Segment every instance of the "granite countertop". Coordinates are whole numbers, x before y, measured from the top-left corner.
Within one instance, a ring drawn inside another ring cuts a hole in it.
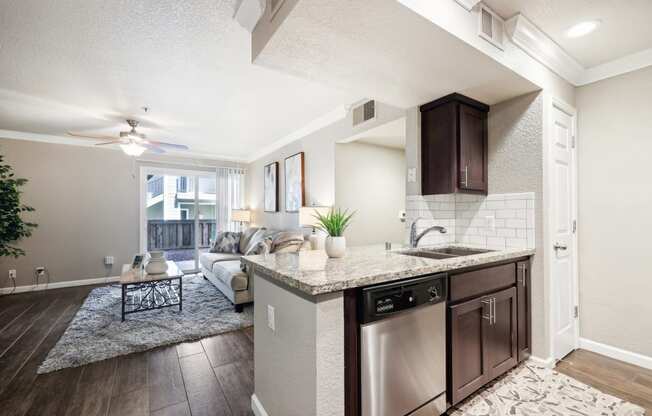
[[[347,248],[346,256],[339,259],[329,259],[323,250],[250,256],[243,257],[242,261],[249,266],[261,271],[266,275],[289,286],[311,295],[316,295],[340,291],[346,289],[365,286],[433,273],[441,272],[529,256],[535,253],[535,249],[507,249],[440,260],[400,254],[412,250],[424,250],[424,248],[414,249],[401,248],[387,252],[382,244]],[[454,247],[467,248],[479,248],[455,243]]]

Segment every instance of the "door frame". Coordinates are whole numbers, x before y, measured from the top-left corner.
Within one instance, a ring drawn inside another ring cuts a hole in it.
[[[215,174],[215,170],[189,168],[165,167],[146,165],[139,166],[139,251],[142,253],[147,253],[147,216],[146,203],[147,195],[146,178],[148,174],[188,176],[198,177],[202,174]],[[199,255],[198,240],[199,222],[198,215],[199,211],[198,194],[198,185],[199,181],[197,180],[194,185],[194,192],[195,196],[194,203],[195,207],[194,230],[195,242],[194,240],[195,262],[195,269],[186,272],[199,272]]]
[[[572,205],[572,214],[577,226],[571,240],[573,257],[572,262],[572,270],[573,300],[575,305],[579,308],[579,265],[578,232],[579,227],[578,216],[578,165],[579,143],[577,124],[577,109],[560,98],[549,95],[544,100],[544,167],[544,214],[543,247],[544,265],[544,292],[545,290],[545,282],[549,282],[547,290],[548,295],[545,304],[547,308],[549,357],[550,362],[554,366],[555,358],[555,339],[554,335],[555,317],[554,281],[552,275],[554,250],[553,221],[552,217],[546,214],[551,212],[554,205],[553,198],[555,194],[552,188],[551,171],[553,135],[553,112],[555,108],[564,112],[571,117],[572,136],[574,141],[572,157],[572,191],[570,196]],[[579,348],[580,330],[579,313],[575,323],[574,345],[575,349]]]

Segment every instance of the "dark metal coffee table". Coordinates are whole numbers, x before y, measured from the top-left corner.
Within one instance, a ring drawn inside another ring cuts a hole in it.
[[[172,261],[167,261],[168,269],[166,273],[158,274],[149,274],[131,269],[130,265],[124,265],[122,274],[120,280],[122,291],[122,321],[125,321],[126,315],[150,310],[165,308],[168,307],[179,306],[179,311],[182,311],[182,290],[183,283],[182,279],[184,274],[178,266]]]

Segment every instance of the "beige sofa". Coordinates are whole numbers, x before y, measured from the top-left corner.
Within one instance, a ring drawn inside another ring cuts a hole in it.
[[[240,259],[246,254],[246,250],[261,241],[265,241],[269,253],[282,252],[296,252],[309,249],[309,242],[303,240],[301,232],[267,230],[263,229],[257,233],[252,228],[241,235],[239,253],[223,253],[209,252],[200,254],[199,260],[203,276],[222,292],[234,305],[236,312],[241,312],[245,304],[253,302],[253,280],[250,270],[243,271]],[[249,241],[247,237],[251,238],[255,241]]]

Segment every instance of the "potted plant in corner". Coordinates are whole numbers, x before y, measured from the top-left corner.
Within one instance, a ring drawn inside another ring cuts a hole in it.
[[[317,226],[328,234],[325,244],[325,249],[328,256],[332,258],[340,258],[345,255],[346,247],[346,241],[343,235],[344,232],[349,225],[352,217],[356,212],[350,213],[346,210],[343,212],[339,209],[335,210],[331,209],[328,213],[324,214],[316,213],[315,216],[317,220]]]
[[[25,212],[32,212],[34,209],[21,203],[20,198],[21,193],[20,189],[28,180],[20,178],[15,178],[12,167],[3,163],[3,156],[0,154],[0,257],[12,257],[17,258],[25,254],[24,250],[12,244],[23,238],[30,236],[32,231],[37,225],[33,223],[26,222],[21,218],[21,214]]]

